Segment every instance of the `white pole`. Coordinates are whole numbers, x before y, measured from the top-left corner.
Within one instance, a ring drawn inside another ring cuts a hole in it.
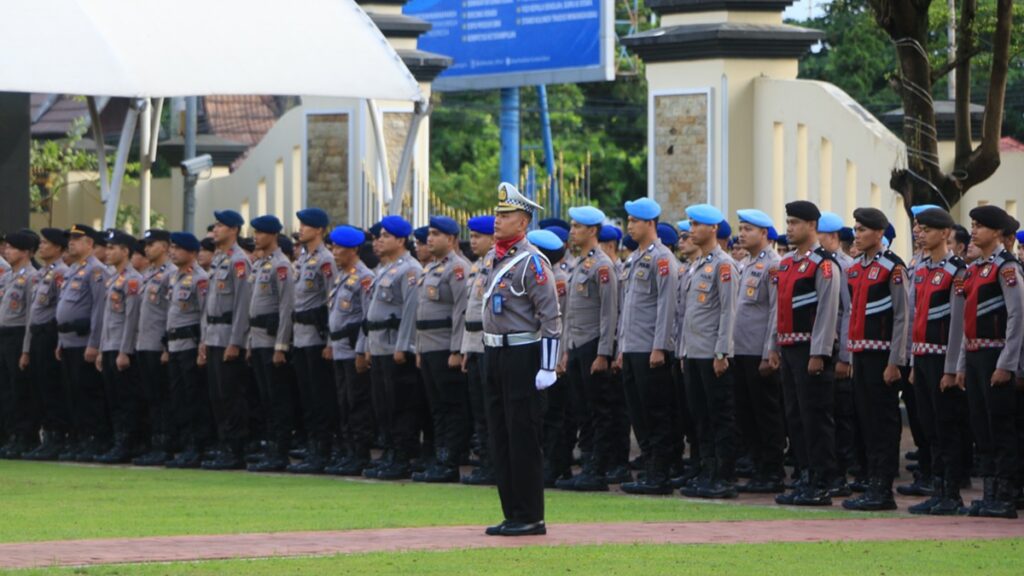
[[[144,101],[137,100],[132,102],[127,111],[118,147],[109,196],[105,202],[104,219],[103,225],[105,229],[114,227],[116,223],[116,216],[120,198],[120,193],[124,178],[127,161],[137,122],[140,108],[145,105]]]
[[[140,229],[132,233],[138,235],[150,227],[151,195],[151,163],[149,155],[150,140],[153,136],[151,132],[152,114],[152,102],[147,98],[145,104],[140,113],[139,124],[140,195]]]
[[[380,204],[381,213],[392,200],[392,187],[387,150],[386,142],[383,129],[383,118],[374,100],[369,99],[366,101],[369,111],[369,115],[374,133],[378,163],[383,175],[380,182],[382,204]]]

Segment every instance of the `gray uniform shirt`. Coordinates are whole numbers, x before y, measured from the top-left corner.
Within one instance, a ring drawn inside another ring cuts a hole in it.
[[[326,309],[330,291],[334,279],[337,275],[337,268],[332,255],[322,243],[314,250],[308,253],[305,248],[295,264],[296,272],[294,283],[294,311],[298,313],[322,308]],[[320,331],[316,325],[296,321],[293,328],[294,334],[294,345],[298,347],[323,346],[327,344],[327,334]]]
[[[568,349],[574,349],[593,340],[598,339],[598,348],[597,353],[610,358],[614,354],[615,334],[617,325],[619,292],[618,287],[618,275],[613,262],[600,248],[594,248],[581,258],[573,269],[570,277],[565,306],[565,335]]]
[[[277,249],[274,253],[260,258],[253,263],[252,272],[249,278],[252,285],[249,312],[250,325],[249,334],[249,348],[274,348],[281,351],[288,351],[292,339],[293,273],[291,263],[281,250]],[[276,316],[277,328],[272,336],[266,327],[253,325],[253,317],[271,315]]]
[[[165,349],[164,339],[166,334],[167,316],[170,301],[169,297],[170,281],[177,269],[172,263],[166,262],[159,267],[147,270],[143,276],[143,296],[138,323],[138,333],[136,349],[140,351],[148,351],[161,352]]]
[[[675,353],[677,358],[681,359],[685,357],[685,347],[686,343],[685,330],[686,292],[689,276],[692,272],[693,264],[685,261],[679,264],[677,270],[676,309],[674,323]]]
[[[103,303],[105,294],[106,267],[91,255],[84,260],[70,266],[63,282],[55,314],[58,325],[89,321],[89,330],[84,335],[73,332],[63,332],[59,334],[59,344],[61,348],[73,348],[88,347],[99,348],[104,307]]]
[[[484,257],[479,259],[471,265],[469,275],[467,279],[467,301],[465,317],[465,324],[473,323],[482,326],[483,304],[483,295],[486,290],[492,264],[492,258]],[[460,351],[464,354],[469,353],[483,353],[484,349],[482,328],[472,331],[466,329],[464,333]]]
[[[736,285],[738,274],[736,263],[717,243],[712,252],[697,260],[687,279],[685,325],[686,357],[694,359],[711,359],[718,355],[733,356],[733,334],[736,300]]]
[[[355,343],[353,347],[351,337],[346,335],[339,338],[331,337],[331,344],[334,361],[351,360],[358,354],[363,354],[366,350],[366,337],[362,327],[369,301],[369,297],[375,274],[360,259],[355,265],[347,270],[342,270],[336,275],[334,284],[331,290],[330,299],[329,329],[332,334],[343,330],[350,331],[356,328]]]
[[[464,258],[453,251],[446,257],[430,262],[424,269],[419,279],[417,322],[426,322],[450,319],[450,326],[426,329],[417,326],[416,349],[418,353],[445,351],[456,354],[460,351],[464,332],[465,314],[467,303],[467,290],[466,273],[470,266]]]
[[[105,301],[100,351],[105,352],[114,351],[125,354],[131,354],[135,352],[142,295],[143,276],[130,265],[126,265],[124,271],[113,275],[107,282],[107,293]]]
[[[657,239],[645,248],[640,249],[631,254],[626,262],[623,298],[617,334],[621,353],[651,352],[656,349],[672,352],[675,348],[673,337],[679,262],[673,253]]]
[[[59,291],[69,268],[59,259],[40,270],[31,297],[31,304],[29,308],[28,326],[41,325],[54,321],[55,317]],[[31,330],[27,330],[23,347],[23,353],[28,353],[31,346]]]
[[[38,277],[38,273],[30,263],[26,263],[23,267],[3,274],[3,281],[0,287],[0,326],[7,327],[27,326],[29,319],[29,314],[31,299]]]
[[[987,258],[980,258],[971,264],[975,273],[987,266],[999,277],[998,281],[1002,292],[1006,315],[1005,339],[995,368],[1014,372],[1022,368],[1022,355],[1024,351],[1024,279],[1020,265],[1010,264],[1004,265],[1005,260],[1003,256],[1004,250],[1001,248]],[[965,334],[961,341],[960,351],[957,364],[957,372],[963,372],[965,368],[967,338]],[[966,294],[961,290],[955,295],[954,300],[960,300],[966,306]]]
[[[851,318],[851,307],[850,294],[849,290],[842,288],[840,291],[840,308],[838,326],[838,338],[839,346],[838,350],[837,361],[849,364],[851,361],[851,354],[848,347],[850,316]],[[842,286],[847,286],[848,271],[854,262],[854,259],[845,253],[841,251],[835,253],[841,273]]]
[[[372,285],[370,302],[367,312],[367,322],[385,322],[394,319],[398,319],[398,327],[379,330],[370,329],[368,336],[368,351],[373,355],[391,355],[396,351],[411,352],[414,346],[416,311],[418,300],[418,279],[423,267],[407,253],[394,261],[380,266]]]
[[[492,276],[488,281],[483,308],[483,329],[487,334],[509,334],[540,331],[542,338],[559,338],[561,333],[560,309],[554,275],[546,258],[524,238],[512,246],[502,258],[498,259],[494,248],[486,256],[493,264]],[[509,269],[502,272],[509,263],[523,251],[529,252],[529,256],[521,259]]]
[[[249,323],[248,309],[251,297],[251,285],[248,280],[251,269],[250,263],[246,255],[237,244],[225,251],[217,251],[214,256],[210,271],[212,285],[206,300],[205,316],[203,318],[203,341],[207,346],[222,347],[233,345],[241,348],[245,346]],[[230,322],[210,322],[211,317],[223,319],[230,315]]]
[[[738,356],[755,356],[766,360],[771,349],[771,336],[776,330],[776,316],[774,312],[776,308],[777,290],[771,279],[777,271],[778,264],[781,258],[775,251],[767,247],[758,253],[750,256],[739,274],[738,291],[733,331],[734,345],[734,353]]]
[[[168,295],[170,302],[168,310],[166,326],[168,330],[193,326],[200,326],[204,315],[209,284],[208,273],[196,264],[179,269],[174,273],[170,281],[170,289]],[[194,339],[168,339],[168,352],[177,352],[194,349],[198,346],[198,341]]]

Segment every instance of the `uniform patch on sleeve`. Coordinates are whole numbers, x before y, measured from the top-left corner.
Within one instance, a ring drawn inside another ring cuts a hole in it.
[[[768,272],[771,283],[777,285],[778,281],[779,269],[773,266]]]
[[[1017,284],[1017,276],[1016,271],[1013,266],[1007,266],[1003,268],[1001,273],[1006,286],[1011,287],[1015,287]]]
[[[905,272],[905,268],[900,265],[896,265],[893,269],[891,274],[893,283],[899,285],[904,282]]]
[[[965,283],[963,275],[959,275],[953,279],[954,292],[956,296],[965,296]]]
[[[238,260],[234,265],[236,277],[240,279],[245,278],[246,274],[246,267],[244,261]]]
[[[610,280],[610,270],[608,266],[600,266],[597,271],[599,282],[603,284],[607,284]]]
[[[197,281],[196,286],[198,290],[201,295],[205,295],[207,291],[208,287],[208,283],[209,283],[207,279],[204,279]]]
[[[365,292],[369,292],[371,288],[372,284],[372,280],[369,276],[365,277],[361,280],[361,285],[363,288]]]
[[[661,276],[666,276],[669,274],[670,270],[669,262],[667,258],[662,258],[657,261],[658,274]]]
[[[821,267],[823,278],[827,279],[831,279],[833,275],[832,262],[829,260],[822,260]]]
[[[462,281],[465,276],[464,268],[460,266],[458,266],[453,269],[453,274],[457,281]]]
[[[721,283],[727,283],[731,281],[731,267],[727,264],[723,264],[719,266],[719,278]]]
[[[324,277],[330,279],[333,275],[333,271],[330,262],[324,262],[321,266],[321,272]]]
[[[287,266],[279,266],[277,269],[277,276],[279,281],[286,281],[289,274],[289,270]]]
[[[556,287],[557,293],[559,297],[565,296],[566,292],[566,282],[562,280],[558,280],[556,283]]]
[[[417,275],[415,271],[409,271],[406,276],[409,286],[412,286],[416,284],[417,280]]]
[[[127,283],[127,295],[134,295],[139,293],[139,289],[140,285],[139,281],[136,279],[130,279]]]

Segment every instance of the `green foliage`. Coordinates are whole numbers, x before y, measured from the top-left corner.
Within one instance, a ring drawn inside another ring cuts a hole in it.
[[[96,170],[96,156],[76,147],[87,128],[83,118],[74,120],[65,140],[32,140],[30,148],[30,204],[32,212],[41,213],[49,212],[52,205],[66,189],[68,173],[72,171]]]
[[[140,207],[134,205],[120,204],[118,208],[115,219],[115,228],[122,230],[129,231],[134,234],[141,231]],[[161,213],[156,211],[150,211],[150,226],[153,228],[165,228],[166,217]]]

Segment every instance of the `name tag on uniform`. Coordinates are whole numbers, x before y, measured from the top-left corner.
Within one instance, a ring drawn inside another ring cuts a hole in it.
[[[503,298],[501,294],[497,294],[492,297],[492,314],[499,315],[503,313]]]

